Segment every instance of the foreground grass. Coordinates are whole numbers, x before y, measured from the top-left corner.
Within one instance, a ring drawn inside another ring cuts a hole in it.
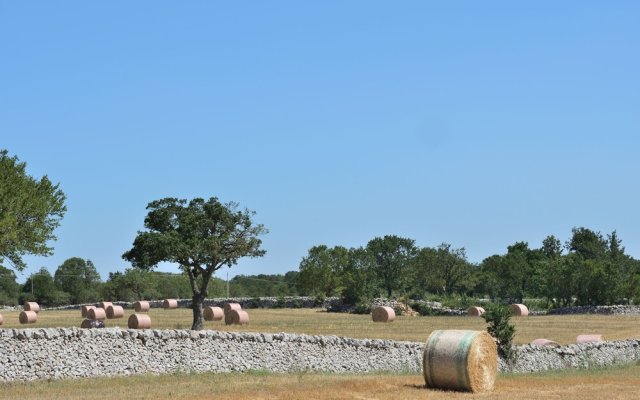
[[[0,384],[0,399],[62,399],[66,400],[141,399],[159,400],[164,399],[233,399],[237,400],[256,399],[377,399],[381,400],[402,399],[461,399],[480,398],[505,400],[510,399],[579,399],[583,400],[608,399],[638,399],[638,389],[640,385],[640,365],[592,371],[574,371],[549,374],[500,376],[492,393],[480,395],[426,389],[421,375],[360,375],[296,374],[279,375],[260,372],[241,374],[183,374],[156,376],[148,375],[128,377],[83,379],[59,381],[42,381],[26,384]]]
[[[391,324],[372,323],[370,315],[359,315],[336,313],[328,313],[319,309],[249,309],[250,324],[245,326],[225,326],[223,322],[205,322],[205,329],[212,329],[224,331],[303,333],[313,335],[334,335],[361,338],[376,338],[415,341],[425,341],[431,331],[438,329],[464,329],[485,330],[487,325],[481,317],[399,317]],[[640,316],[572,315],[561,316],[513,317],[512,321],[516,327],[515,343],[528,343],[537,338],[546,338],[555,340],[563,344],[574,343],[577,335],[585,333],[601,333],[609,340],[640,338]],[[0,328],[79,327],[82,320],[79,309],[65,311],[40,311],[37,324],[25,326],[18,323],[18,312],[3,312],[4,323]],[[152,309],[149,313],[152,320],[152,328],[167,329],[190,329],[193,313],[188,309],[166,310],[161,309]],[[105,326],[127,328],[127,319],[134,311],[126,310],[124,319],[105,320]]]

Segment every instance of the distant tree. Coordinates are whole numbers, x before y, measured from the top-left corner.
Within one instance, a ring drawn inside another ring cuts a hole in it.
[[[346,304],[354,305],[360,302],[368,300],[378,295],[380,286],[378,277],[376,275],[376,267],[375,260],[372,254],[363,247],[349,249],[347,262],[342,273],[342,282],[341,297]]]
[[[541,250],[544,256],[548,259],[555,259],[559,258],[562,254],[562,245],[559,239],[552,235],[548,235],[543,241]]]
[[[68,304],[70,298],[69,294],[57,288],[53,278],[47,269],[43,267],[37,272],[31,275],[26,281],[22,288],[22,292],[20,296],[20,301],[35,301],[44,306],[56,306]]]
[[[85,260],[78,257],[74,257],[66,260],[58,267],[54,275],[54,280],[56,284],[57,288],[69,294],[69,301],[73,304],[79,304],[98,301],[99,296],[98,287],[101,282],[101,278],[91,260]]]
[[[409,266],[417,252],[414,240],[393,235],[387,235],[381,238],[377,237],[368,242],[366,249],[370,252],[373,257],[375,264],[376,274],[388,297],[391,297],[393,290],[398,290],[405,289]]]
[[[331,248],[323,245],[313,247],[308,251],[308,255],[300,261],[298,280],[303,290],[313,294],[321,294],[327,296],[331,296],[336,294],[341,285],[341,278],[348,259],[348,251],[345,247],[338,246]]]
[[[20,291],[20,286],[17,282],[15,273],[11,270],[0,265],[0,305],[14,306],[18,303],[18,299]]]
[[[264,255],[265,251],[260,249],[261,241],[258,237],[267,231],[262,225],[255,225],[251,219],[254,213],[248,210],[238,211],[236,203],[223,204],[213,197],[206,201],[200,197],[189,201],[183,199],[167,198],[151,202],[147,207],[149,211],[144,222],[147,231],[139,232],[134,241],[132,249],[123,254],[123,258],[131,262],[133,266],[143,269],[152,269],[161,261],[177,263],[188,276],[192,292],[193,330],[201,330],[203,325],[202,305],[208,294],[208,287],[213,273],[224,265],[233,266],[241,257],[258,257]]]
[[[491,290],[492,296],[500,298],[506,301],[522,303],[525,294],[536,295],[543,292],[543,285],[544,279],[542,270],[543,266],[543,255],[541,251],[529,249],[527,242],[517,242],[507,247],[507,254],[503,255],[496,255],[489,257],[482,262],[481,267],[485,275],[488,275],[492,285]]]
[[[414,287],[423,288],[432,292],[448,296],[456,292],[462,292],[470,286],[470,279],[473,271],[473,267],[467,260],[464,248],[457,249],[453,249],[450,244],[443,243],[436,248],[425,247],[418,251],[413,264],[413,279]]]
[[[584,259],[602,259],[606,254],[608,250],[608,246],[607,242],[599,232],[595,232],[589,229],[582,227],[572,229],[572,237],[566,245],[567,249],[571,252],[577,254]]]
[[[7,260],[18,271],[24,270],[26,266],[21,257],[28,254],[48,256],[52,253],[52,249],[47,243],[57,238],[52,233],[58,226],[66,211],[64,193],[45,176],[38,180],[26,174],[26,164],[19,161],[17,157],[9,157],[7,150],[0,150],[0,264]]]

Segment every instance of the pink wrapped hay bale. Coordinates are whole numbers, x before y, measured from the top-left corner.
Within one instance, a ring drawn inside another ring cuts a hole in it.
[[[177,309],[178,305],[178,303],[176,299],[165,299],[163,302],[163,308],[166,309]]]
[[[34,311],[22,311],[19,315],[19,320],[20,324],[29,324],[36,323],[37,321],[37,313]]]
[[[128,320],[128,325],[129,329],[151,329],[151,320],[148,314],[132,314]]]
[[[90,305],[85,305],[81,307],[81,316],[83,317],[87,317],[88,313],[88,312],[90,309],[94,309],[97,307]]]
[[[109,302],[103,301],[98,304],[98,308],[100,308],[106,310],[107,307],[113,304],[111,303],[113,302]]]
[[[577,335],[576,343],[580,344],[583,343],[595,343],[604,341],[604,336],[601,334],[585,334],[581,335]]]
[[[40,307],[37,302],[25,302],[24,305],[24,311],[32,311],[37,313],[40,311]]]
[[[243,325],[249,323],[249,317],[247,311],[242,310],[231,309],[225,316],[225,323],[228,325]]]
[[[484,308],[472,306],[467,309],[467,315],[470,316],[482,316],[485,312]]]
[[[391,322],[395,320],[396,316],[394,309],[390,307],[386,306],[379,306],[374,309],[372,313],[372,318],[373,322]]]
[[[241,305],[238,303],[225,303],[224,306],[224,312],[225,324],[229,325],[230,324],[232,323],[230,319],[230,312],[233,310],[242,310]]]
[[[108,319],[112,319],[121,318],[124,316],[124,311],[122,306],[115,305],[111,305],[107,307],[106,311],[106,315]]]
[[[106,310],[102,308],[94,308],[87,311],[87,318],[93,320],[97,320],[102,321],[106,319]]]
[[[135,312],[148,312],[150,308],[150,305],[148,301],[138,301],[133,304],[133,305]]]
[[[533,340],[530,345],[543,346],[560,347],[559,343],[554,341],[542,338],[540,338]]]
[[[210,306],[204,308],[203,313],[204,319],[207,321],[219,321],[223,319],[224,317],[224,312],[222,308],[218,307],[210,307]]]
[[[529,311],[527,307],[523,304],[513,304],[509,306],[510,310],[512,316],[527,316],[529,315]]]

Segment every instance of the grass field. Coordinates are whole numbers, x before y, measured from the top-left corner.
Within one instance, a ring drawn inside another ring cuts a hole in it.
[[[492,393],[480,395],[425,389],[422,375],[356,375],[294,374],[280,375],[264,373],[259,371],[245,374],[195,374],[154,376],[150,375],[112,378],[98,378],[58,381],[42,381],[26,384],[0,384],[0,399],[102,400],[107,399],[148,399],[152,400],[171,399],[214,399],[218,400],[279,399],[369,399],[388,400],[421,399],[466,399],[477,398],[503,400],[516,399],[553,399],[608,400],[637,399],[640,386],[640,364],[599,371],[573,371],[550,374],[500,376]]]
[[[372,323],[370,315],[359,315],[336,313],[328,313],[319,309],[249,309],[250,324],[245,326],[225,326],[223,322],[205,322],[205,328],[226,331],[301,333],[315,335],[334,335],[361,338],[376,338],[415,341],[425,341],[431,331],[438,329],[464,329],[485,330],[486,324],[481,317],[398,317],[392,324]],[[546,316],[516,317],[511,319],[516,327],[515,343],[528,343],[537,338],[545,338],[552,339],[564,344],[574,343],[577,335],[585,333],[601,333],[609,340],[640,338],[640,316],[573,315],[569,316]],[[4,324],[0,327],[5,328],[68,327],[79,326],[82,320],[79,309],[65,311],[43,311],[39,313],[38,322],[32,325],[19,325],[18,320],[18,312],[3,312]],[[152,328],[188,329],[191,325],[192,314],[190,309],[165,310],[161,309],[152,309],[149,313],[152,320]],[[105,321],[105,326],[127,328],[127,318],[133,311],[125,310],[125,318]]]

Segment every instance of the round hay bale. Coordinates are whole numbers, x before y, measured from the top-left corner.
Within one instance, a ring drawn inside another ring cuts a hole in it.
[[[577,336],[576,343],[580,344],[583,343],[595,343],[604,341],[604,335],[600,334],[582,334],[584,335],[579,335]]]
[[[542,338],[538,338],[531,342],[531,345],[544,346],[560,347],[559,343],[554,341]]]
[[[113,304],[111,303],[113,302],[109,302],[103,301],[98,304],[98,308],[100,308],[106,310],[107,307]]]
[[[527,316],[529,315],[529,311],[527,307],[523,304],[513,304],[509,306],[510,310],[512,316]]]
[[[480,307],[476,307],[472,306],[467,309],[467,312],[468,316],[482,316],[485,312],[484,308]]]
[[[87,318],[89,319],[102,321],[106,319],[106,312],[104,309],[100,308],[94,308],[87,311]]]
[[[423,373],[427,387],[464,391],[469,391],[477,393],[492,391],[495,381],[497,372],[497,352],[496,345],[492,337],[485,331],[453,330],[437,330],[432,332],[427,340],[423,355]]]
[[[88,313],[88,312],[90,309],[94,309],[97,307],[90,305],[85,305],[81,307],[81,316],[83,317],[87,317]]]
[[[243,310],[239,310],[231,309],[225,316],[225,323],[228,325],[234,324],[243,325],[249,323],[249,317],[247,312]],[[227,317],[228,314],[228,319]]]
[[[19,315],[19,320],[20,324],[29,324],[36,323],[37,321],[37,313],[34,311],[22,311]]]
[[[114,305],[112,305],[106,308],[106,315],[108,319],[112,319],[121,318],[124,316],[124,311],[122,306]]]
[[[386,306],[380,306],[373,309],[372,316],[373,322],[391,322],[395,320],[396,316],[394,309],[390,307]]]
[[[148,301],[138,301],[133,304],[133,305],[135,312],[145,312],[149,311],[150,307],[150,305]]]
[[[24,311],[32,311],[37,313],[40,311],[40,307],[38,303],[36,302],[25,302],[24,305]]]
[[[4,324],[3,323],[3,317],[1,313],[0,315],[0,325]]]
[[[84,319],[82,322],[80,327],[84,329],[99,328],[104,328],[105,326],[103,321],[88,319]]]
[[[241,305],[238,303],[225,303],[223,307],[224,307],[224,314],[225,324],[229,325],[233,323],[231,320],[230,311],[233,310],[242,310]]]
[[[203,312],[204,318],[207,321],[219,321],[223,319],[224,317],[224,312],[222,308],[218,307],[213,307],[209,306],[204,308]]]
[[[178,303],[176,299],[165,299],[163,302],[163,308],[166,309],[177,309],[178,305]]]
[[[132,314],[128,319],[128,325],[129,329],[151,329],[151,320],[148,314]]]
[[[224,312],[226,313],[232,310],[242,310],[242,308],[240,304],[238,303],[225,303],[224,306]]]

